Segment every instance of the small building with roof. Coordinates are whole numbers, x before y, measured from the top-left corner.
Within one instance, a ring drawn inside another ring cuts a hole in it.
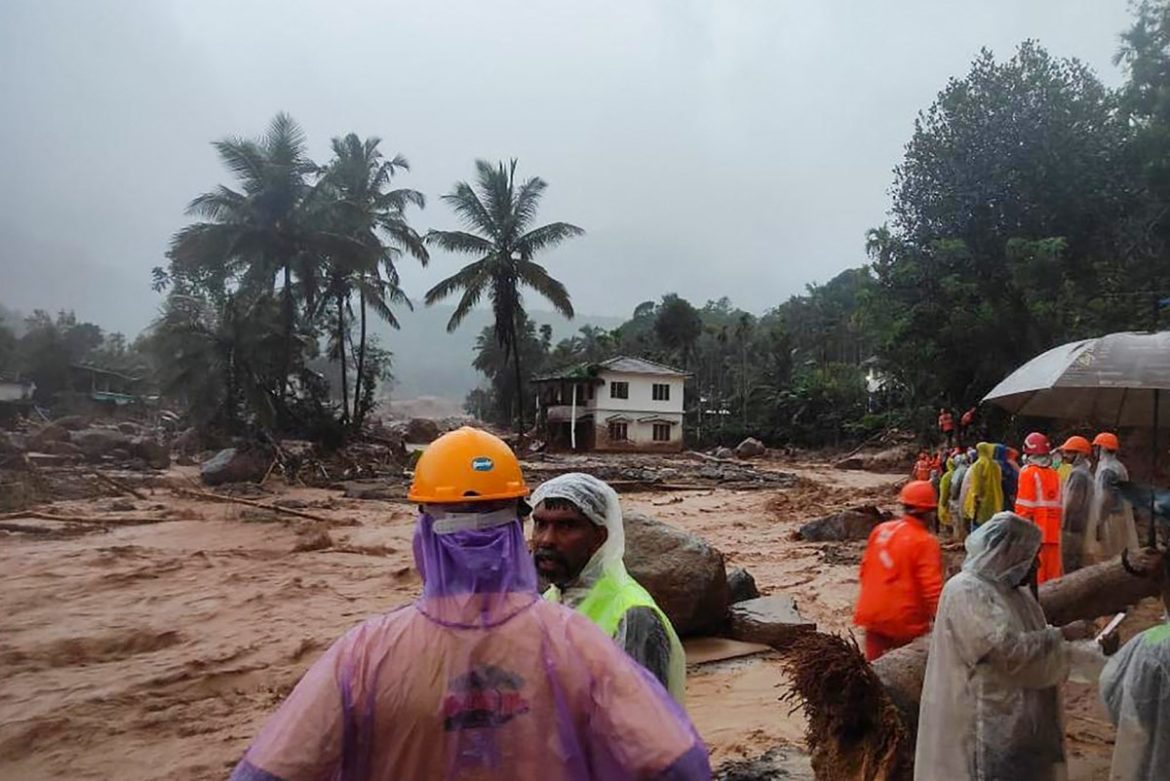
[[[682,451],[683,445],[684,383],[688,373],[644,359],[620,356],[599,363],[579,364],[533,380],[538,389],[539,420],[549,447],[561,450],[631,451]]]

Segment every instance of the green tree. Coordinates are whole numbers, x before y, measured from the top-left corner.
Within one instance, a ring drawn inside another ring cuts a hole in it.
[[[908,390],[915,405],[973,402],[1003,375],[1042,349],[1106,325],[1109,307],[1085,305],[1103,292],[1115,298],[1131,289],[1121,270],[1117,227],[1134,204],[1128,150],[1129,128],[1118,116],[1114,96],[1078,61],[1053,58],[1035,42],[1024,42],[1012,58],[1001,63],[985,50],[962,79],[952,79],[931,106],[918,117],[902,163],[894,171],[892,226],[870,231],[867,242],[877,286],[866,294],[865,321],[879,336],[878,352],[885,368]],[[1125,309],[1112,302],[1112,314]]]
[[[494,166],[483,160],[476,161],[477,177],[475,186],[461,181],[443,198],[461,219],[466,230],[428,232],[427,242],[448,251],[477,256],[476,260],[434,286],[425,296],[428,306],[459,292],[461,296],[448,325],[448,331],[454,331],[468,314],[486,295],[491,303],[494,317],[493,336],[513,366],[515,396],[513,400],[518,427],[523,430],[524,410],[520,329],[525,312],[521,288],[532,289],[551,303],[556,311],[570,319],[574,313],[569,294],[563,284],[552,277],[544,267],[533,260],[536,255],[584,232],[580,227],[564,222],[555,222],[532,228],[547,183],[536,176],[517,184],[515,174],[517,162],[514,158],[507,166],[502,161]]]
[[[187,213],[202,219],[178,231],[171,244],[172,275],[182,275],[222,294],[235,282],[247,295],[271,295],[276,278],[280,278],[283,341],[281,370],[278,374],[280,400],[286,395],[297,357],[297,298],[293,277],[299,277],[306,309],[314,309],[320,256],[331,249],[348,248],[348,243],[324,230],[315,214],[321,205],[314,197],[310,179],[319,169],[307,155],[305,133],[287,113],[274,116],[265,135],[258,139],[227,138],[213,143],[223,165],[237,178],[238,190],[223,185],[192,200]]]
[[[360,428],[363,417],[363,384],[370,376],[365,370],[368,349],[367,328],[367,310],[371,309],[390,326],[397,329],[400,325],[391,305],[412,306],[400,287],[397,263],[403,255],[409,254],[425,266],[429,258],[423,240],[410,225],[406,213],[409,206],[425,207],[425,197],[417,190],[389,188],[396,173],[409,171],[409,162],[401,154],[387,160],[379,149],[380,139],[373,137],[363,140],[353,133],[332,141],[334,156],[326,170],[323,180],[333,231],[350,239],[348,244],[338,247],[325,258],[327,285],[336,321],[331,348],[341,368],[343,421],[350,418],[348,398],[345,346],[350,334],[345,315],[350,313],[350,297],[357,292],[360,328],[357,346],[352,421],[355,428]]]
[[[688,363],[703,329],[703,321],[694,306],[676,294],[672,293],[663,296],[654,321],[654,332],[660,343],[680,360],[684,369],[688,368]]]

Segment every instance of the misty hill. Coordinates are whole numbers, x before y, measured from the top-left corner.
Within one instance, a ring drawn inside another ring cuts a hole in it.
[[[492,324],[493,320],[490,310],[477,310],[471,313],[454,333],[447,333],[446,325],[455,307],[439,305],[432,307],[417,305],[414,311],[399,311],[401,330],[396,332],[380,321],[371,320],[372,332],[377,334],[382,346],[394,353],[393,365],[397,383],[392,391],[392,397],[403,399],[419,396],[439,396],[461,402],[468,391],[480,384],[483,377],[472,368],[475,340],[483,328]],[[571,336],[584,325],[613,329],[624,322],[624,318],[581,315],[569,321],[554,313],[533,310],[529,314],[538,327],[546,323],[553,328],[553,343]]]

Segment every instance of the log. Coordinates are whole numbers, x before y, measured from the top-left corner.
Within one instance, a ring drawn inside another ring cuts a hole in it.
[[[327,517],[272,504],[254,501],[238,497],[225,496],[204,491],[182,488],[178,486],[172,486],[172,490],[178,494],[213,502],[237,504],[265,510],[277,513],[335,525],[339,525],[339,521]]]
[[[100,481],[122,492],[141,500],[149,500],[148,496],[128,485],[110,476],[94,470],[91,474]]]
[[[1040,603],[1050,624],[1060,626],[1084,619],[1092,619],[1122,611],[1143,599],[1160,595],[1162,573],[1161,554],[1149,550],[1135,555],[1130,563],[1132,568],[1147,573],[1144,578],[1129,572],[1121,557],[1084,568],[1042,585],[1039,590]],[[891,651],[873,663],[874,671],[911,726],[915,725],[925,672],[929,645],[929,635],[905,647]]]

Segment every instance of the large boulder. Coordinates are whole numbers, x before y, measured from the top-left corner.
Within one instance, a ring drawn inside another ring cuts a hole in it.
[[[754,599],[732,605],[730,609],[729,632],[732,638],[740,641],[760,643],[780,649],[786,648],[801,634],[815,631],[816,623],[803,618],[797,611],[794,600],[790,597],[779,595]]]
[[[625,564],[631,575],[647,590],[670,619],[679,636],[714,633],[720,630],[726,621],[730,597],[723,555],[699,537],[663,523],[637,512],[629,512],[624,515],[626,541]]]
[[[130,442],[130,451],[132,455],[145,461],[151,469],[167,469],[170,465],[170,449],[153,438],[145,437],[135,437]]]
[[[725,446],[722,446],[715,449],[713,456],[719,459],[727,460],[735,457],[735,451]]]
[[[117,430],[109,429],[85,429],[73,433],[71,441],[80,447],[88,459],[97,460],[118,450],[126,452],[130,451],[130,438]]]
[[[84,453],[79,446],[68,441],[51,441],[44,444],[40,451],[41,452],[56,456],[62,456],[79,458],[84,456]]]
[[[795,535],[799,539],[816,542],[827,541],[866,540],[876,525],[891,517],[873,506],[860,506],[814,520],[802,525]]]
[[[423,418],[414,418],[409,421],[406,431],[406,441],[413,444],[428,444],[432,442],[440,436],[440,430],[438,425],[434,420]]]
[[[36,452],[47,452],[46,447],[53,442],[68,442],[71,438],[70,430],[53,422],[42,427],[36,432],[27,438],[27,449]]]
[[[735,455],[742,459],[747,459],[762,456],[766,453],[766,447],[760,440],[750,437],[740,443],[735,450]]]
[[[254,482],[263,479],[270,465],[269,455],[257,450],[248,450],[237,448],[228,448],[220,451],[201,466],[201,478],[204,484],[214,486],[227,483]]]

